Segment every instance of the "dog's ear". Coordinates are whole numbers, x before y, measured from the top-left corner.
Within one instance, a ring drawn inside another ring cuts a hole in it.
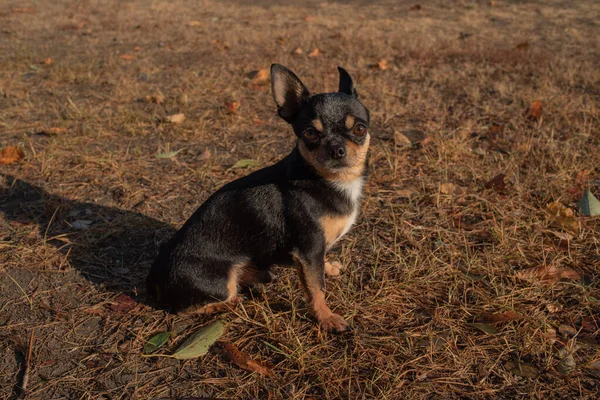
[[[339,76],[340,76],[339,81],[339,92],[348,94],[358,99],[358,95],[356,90],[354,87],[353,81],[351,77],[347,71],[343,68],[338,66]]]
[[[310,92],[300,80],[292,71],[281,65],[274,63],[271,67],[271,82],[273,97],[277,106],[279,115],[289,123],[291,123],[303,104],[310,98]]]

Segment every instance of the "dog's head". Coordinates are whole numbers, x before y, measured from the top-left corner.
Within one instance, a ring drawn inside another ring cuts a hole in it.
[[[363,175],[370,137],[368,130],[369,126],[369,111],[359,100],[351,77],[343,68],[339,67],[339,92],[311,95],[308,89],[292,71],[278,64],[273,64],[271,68],[272,90],[279,114],[284,120],[291,124],[298,139],[298,144],[301,155],[320,175],[327,179],[338,180],[353,180]]]

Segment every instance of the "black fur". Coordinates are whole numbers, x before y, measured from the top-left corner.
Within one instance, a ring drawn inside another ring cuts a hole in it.
[[[293,254],[299,254],[315,266],[315,275],[323,275],[325,248],[325,240],[319,220],[325,215],[349,215],[356,206],[351,199],[334,184],[320,175],[302,156],[298,144],[291,153],[277,163],[225,185],[202,204],[183,226],[161,249],[147,279],[148,290],[165,306],[180,309],[193,305],[225,300],[229,295],[227,285],[231,268],[235,264],[246,263],[255,270],[259,280],[268,281],[270,265],[293,265]],[[350,76],[340,67],[340,87],[348,93],[332,93],[310,96],[308,90],[292,72],[281,66],[272,66],[272,80],[285,79],[284,103],[278,104],[278,113],[291,124],[297,137],[315,152],[330,145],[332,141],[346,140],[361,144],[366,138],[354,136],[344,125],[344,117],[349,114],[355,116],[357,122],[369,126],[368,110],[357,100]],[[324,128],[317,141],[309,141],[302,135],[316,118],[322,120]]]

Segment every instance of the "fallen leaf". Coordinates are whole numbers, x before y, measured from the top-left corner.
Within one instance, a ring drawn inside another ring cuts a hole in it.
[[[168,152],[160,153],[155,155],[156,158],[163,158],[161,159],[171,158],[175,156],[184,149],[180,149],[178,150]]]
[[[193,358],[207,354],[210,347],[223,333],[224,329],[224,325],[221,321],[217,320],[201,328],[196,332],[187,338],[177,350],[173,353],[172,357],[180,360]]]
[[[416,11],[421,10],[421,5],[419,4],[418,4],[411,6],[409,9],[409,11]]]
[[[89,229],[89,228],[93,221],[89,220],[76,220],[71,223],[71,225],[74,229],[81,230]]]
[[[220,41],[215,39],[211,41],[211,44],[215,46],[217,49],[222,50],[226,50],[230,48],[230,47],[229,43]]]
[[[12,164],[22,160],[25,155],[24,151],[21,147],[15,146],[6,146],[0,150],[0,165]]]
[[[204,161],[209,159],[212,157],[212,153],[211,152],[207,147],[198,158],[200,160]]]
[[[578,204],[580,211],[582,216],[596,216],[600,215],[600,201],[593,195],[588,188],[580,200]]]
[[[369,65],[370,68],[373,69],[386,70],[390,67],[387,60],[385,59],[381,59],[381,60],[374,64]]]
[[[315,18],[313,16],[309,15],[308,15],[304,17],[304,21],[309,22],[311,22],[315,20]]]
[[[550,302],[546,304],[546,307],[550,313],[555,313],[559,312],[563,309],[562,305],[554,303],[550,303]]]
[[[529,49],[530,46],[528,42],[522,42],[518,44],[517,45],[515,48],[517,50],[523,51]]]
[[[308,53],[308,57],[312,58],[320,55],[320,52],[318,48],[314,48],[311,52]]]
[[[62,127],[52,127],[50,128],[41,130],[41,131],[37,133],[50,136],[53,136],[65,133],[66,131],[66,129]]]
[[[488,133],[490,136],[490,137],[494,138],[499,135],[501,135],[504,131],[504,126],[502,125],[494,125],[489,128]]]
[[[170,332],[162,332],[155,335],[145,343],[142,353],[145,354],[152,354],[164,345],[166,344],[170,336]]]
[[[441,183],[439,189],[442,194],[459,196],[464,194],[467,192],[466,188],[460,186],[453,183],[443,183],[442,185]]]
[[[300,47],[298,47],[296,48],[292,51],[293,56],[294,55],[299,55],[303,54],[303,49]]]
[[[202,25],[200,21],[194,20],[195,21],[190,21],[188,25],[188,26],[193,27],[197,27]]]
[[[259,165],[259,162],[255,160],[249,159],[242,159],[238,161],[231,167],[231,169],[246,168]]]
[[[568,232],[564,232],[548,231],[551,233],[556,236],[560,240],[569,242],[574,239],[574,236]]]
[[[590,333],[594,333],[598,330],[600,329],[600,317],[597,317],[589,316],[587,317],[583,317],[581,321],[581,326],[583,330]]]
[[[273,373],[270,368],[259,362],[253,359],[246,353],[241,351],[237,347],[230,343],[223,343],[222,348],[224,353],[231,362],[244,369],[255,372],[265,376],[273,376]]]
[[[395,195],[400,198],[408,198],[412,197],[416,193],[414,190],[408,189],[402,189],[394,192]]]
[[[233,102],[227,102],[225,103],[225,107],[227,111],[228,114],[233,114],[237,113],[241,105],[240,103],[236,101],[231,101]]]
[[[493,326],[488,324],[480,323],[467,323],[466,325],[480,330],[481,331],[489,335],[499,334],[498,333],[497,329]]]
[[[600,360],[596,360],[588,363],[583,366],[586,368],[600,371]]]
[[[49,57],[47,58],[46,58],[41,62],[45,65],[52,65],[53,63],[53,59]]]
[[[554,266],[546,265],[521,270],[516,272],[516,277],[522,280],[534,283],[539,282],[547,284],[553,284],[562,279],[580,280],[580,276],[577,272],[569,268],[560,269]]]
[[[527,112],[527,116],[533,119],[538,120],[541,118],[543,109],[542,110],[542,105],[541,101],[537,100],[531,104],[531,105]]]
[[[539,370],[537,368],[530,364],[517,361],[510,361],[505,364],[505,367],[507,370],[515,375],[523,377],[532,378],[536,377],[539,373]]]
[[[505,175],[503,174],[499,174],[495,176],[490,180],[484,184],[485,189],[489,189],[493,188],[495,190],[500,192],[505,190],[506,188]]]
[[[550,344],[554,344],[556,341],[556,336],[557,338],[556,331],[556,330],[552,328],[548,328],[544,334],[544,338],[546,342]]]
[[[284,37],[280,36],[279,38],[278,36],[277,43],[281,45],[282,45],[286,43],[286,39]]]
[[[255,85],[263,85],[269,82],[269,70],[267,69],[260,69],[262,70],[253,71],[248,74],[248,76],[252,79],[251,83]]]
[[[523,318],[523,316],[513,311],[505,311],[507,312],[495,313],[484,313],[480,318],[480,322],[484,324],[492,324],[521,319]]]
[[[569,351],[567,348],[560,348],[557,353],[557,357],[560,359],[558,365],[557,370],[562,376],[567,375],[571,372],[576,368],[576,364],[575,360],[573,356],[573,352]]]
[[[573,210],[565,206],[559,202],[555,201],[547,205],[547,212],[549,213],[549,217],[552,226],[559,228],[564,229],[576,236],[579,234],[579,224],[575,217]]]
[[[35,10],[31,7],[13,7],[12,9],[13,13],[20,13],[27,14],[35,12],[33,11]]]
[[[138,52],[142,49],[141,48],[140,46],[136,46],[134,49],[134,51]]]
[[[153,95],[149,95],[145,96],[144,101],[148,103],[152,103],[161,104],[163,103],[165,99],[163,95],[159,94],[151,94]]]
[[[579,331],[575,328],[569,325],[565,324],[561,324],[558,328],[559,333],[564,336],[568,336],[573,337],[577,336],[578,332]]]
[[[127,312],[133,309],[138,304],[131,297],[125,294],[121,294],[115,298],[110,306],[110,310],[117,312]]]
[[[182,113],[177,113],[179,114],[174,114],[167,117],[165,119],[166,122],[169,122],[174,124],[178,124],[182,123],[185,119],[185,115]]]
[[[396,147],[408,147],[412,146],[412,143],[407,136],[405,136],[402,132],[395,130],[394,131],[394,143]]]
[[[127,53],[119,56],[121,59],[128,60],[133,60],[137,59],[137,57],[136,55],[128,54]]]

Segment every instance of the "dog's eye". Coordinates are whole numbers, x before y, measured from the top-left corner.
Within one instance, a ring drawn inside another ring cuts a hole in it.
[[[304,137],[310,141],[315,141],[318,137],[318,135],[315,129],[312,128],[308,128],[310,129],[305,130],[303,134]]]
[[[365,125],[358,123],[360,124],[356,124],[353,131],[354,135],[359,136],[363,136],[367,133],[367,129]]]

